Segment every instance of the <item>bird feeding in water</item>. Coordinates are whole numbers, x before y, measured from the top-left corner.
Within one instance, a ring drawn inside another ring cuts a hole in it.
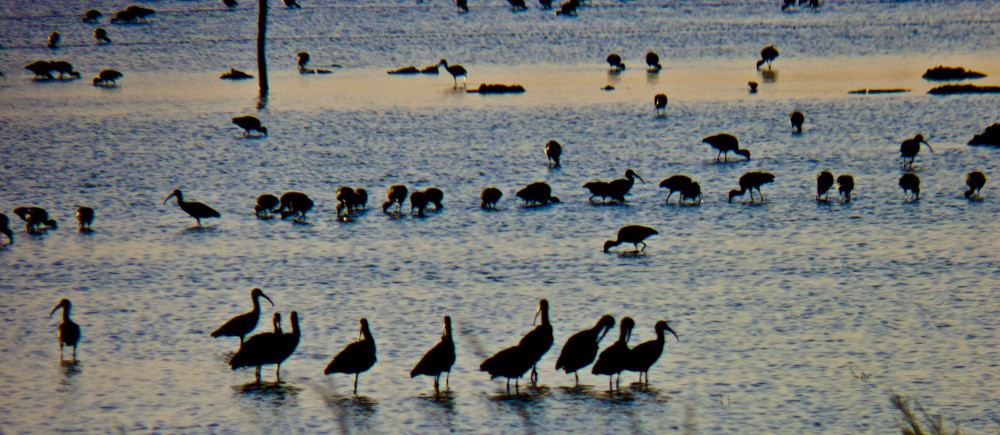
[[[539,206],[551,203],[560,203],[559,198],[551,195],[551,188],[546,182],[536,182],[528,185],[516,192],[516,196],[524,200],[526,206]]]
[[[828,192],[833,187],[834,181],[834,175],[828,171],[823,171],[817,174],[817,186],[816,201],[823,202],[827,201]]]
[[[843,174],[837,177],[838,190],[840,194],[842,202],[847,203],[851,202],[851,194],[853,190],[855,185],[853,176],[848,174]]]
[[[731,190],[729,193],[729,202],[731,202],[734,196],[741,196],[749,190],[750,192],[750,202],[754,203],[753,190],[756,190],[760,196],[760,201],[763,202],[763,196],[760,187],[764,184],[772,183],[775,177],[773,174],[765,172],[746,172],[739,180],[740,190]]]
[[[116,81],[124,76],[122,73],[118,71],[110,69],[105,69],[100,72],[98,76],[93,78],[93,85],[98,86],[113,87],[117,85]]]
[[[622,61],[621,56],[616,53],[612,53],[607,56],[606,60],[610,67],[610,72],[619,72],[625,69],[625,65]]]
[[[668,102],[668,98],[666,94],[661,93],[654,96],[654,105],[657,116],[665,116],[665,112]]]
[[[256,203],[253,208],[254,208],[255,216],[261,219],[269,219],[271,215],[279,205],[279,198],[272,194],[261,194],[256,199]]]
[[[554,168],[560,166],[560,159],[562,152],[562,147],[560,143],[554,140],[551,140],[546,143],[545,148],[545,153],[549,162],[549,166]]]
[[[82,206],[77,209],[76,213],[76,217],[78,221],[79,225],[79,232],[85,232],[90,231],[94,218],[94,210],[90,207]]]
[[[98,27],[94,31],[93,35],[99,44],[108,44],[112,42],[112,41],[108,35],[108,32],[103,28]]]
[[[792,126],[796,133],[801,134],[802,132],[802,126],[804,122],[804,114],[799,111],[795,111],[790,114],[790,121]]]
[[[434,376],[434,383],[435,395],[439,395],[439,378],[442,373],[446,373],[446,390],[449,386],[450,372],[456,358],[452,330],[451,318],[448,316],[444,316],[444,331],[440,341],[425,354],[410,372],[411,379],[421,375],[430,376]]]
[[[169,196],[164,199],[163,204],[165,204],[171,197],[175,197],[177,204],[181,209],[192,217],[196,219],[197,226],[201,228],[200,219],[205,218],[220,218],[221,216],[218,212],[203,203],[191,201],[192,202],[184,201],[182,191],[178,189],[174,189]]]
[[[361,340],[349,344],[335,356],[324,370],[325,375],[336,373],[355,374],[354,387],[354,394],[357,395],[358,378],[360,374],[370,369],[377,362],[376,353],[376,344],[373,337],[367,319],[360,319],[361,328],[359,333]]]
[[[915,174],[911,173],[907,173],[900,177],[898,185],[904,190],[904,201],[915,201],[919,200],[920,188],[920,178]],[[912,199],[909,195],[909,192],[913,194]]]
[[[965,179],[965,183],[970,188],[964,193],[964,197],[973,200],[981,200],[982,198],[980,191],[988,179],[982,171],[974,171],[968,173]]]
[[[564,370],[566,374],[573,373],[576,381],[576,385],[579,385],[578,371],[594,362],[599,350],[599,343],[604,337],[615,325],[615,319],[609,315],[604,315],[599,320],[596,325],[592,328],[578,332],[569,337],[562,349],[556,363],[555,370]]]
[[[258,288],[254,288],[251,292],[251,296],[253,307],[251,311],[246,313],[235,316],[210,334],[210,336],[214,338],[226,336],[229,337],[239,337],[242,345],[244,341],[244,337],[254,330],[259,320],[260,310],[259,298],[262,297],[274,306],[273,301]]]
[[[654,73],[658,73],[662,68],[659,56],[654,51],[649,51],[646,55],[645,59],[648,67],[648,72]]]
[[[305,222],[307,212],[314,206],[314,202],[305,194],[301,192],[290,191],[282,194],[279,200],[279,207],[277,211],[283,220],[291,216],[296,216],[293,221],[299,223]]]
[[[291,311],[290,316],[292,331],[288,333],[282,333],[280,326],[280,317],[276,312],[275,321],[275,332],[255,334],[244,342],[230,360],[230,366],[232,370],[244,367],[255,367],[255,378],[257,383],[261,382],[260,372],[262,365],[276,364],[276,382],[280,382],[280,365],[293,354],[299,343],[301,335],[297,311]]]
[[[679,343],[679,338],[674,330],[669,326],[668,321],[661,320],[656,323],[654,327],[656,338],[639,344],[630,349],[628,362],[626,369],[630,371],[634,371],[639,373],[639,382],[642,383],[643,373],[647,374],[645,384],[649,384],[649,379],[648,372],[651,367],[661,356],[665,345],[665,336],[664,331],[668,331],[675,336]]]
[[[56,220],[50,219],[47,211],[40,207],[31,206],[29,207],[17,207],[12,211],[26,223],[25,229],[27,234],[37,234],[43,225],[47,229],[52,229],[54,230],[58,228],[58,224]]]
[[[467,71],[462,65],[458,64],[449,65],[446,59],[441,58],[438,65],[442,66],[453,76],[454,84],[453,89],[457,88],[457,77],[463,77],[463,88],[466,87]]]
[[[251,130],[261,133],[265,136],[267,136],[267,128],[263,126],[259,118],[249,115],[248,115],[234,117],[231,122],[244,130],[244,137],[248,137]]]
[[[394,204],[396,204],[396,214],[402,213],[401,212],[402,203],[406,200],[408,191],[405,185],[392,185],[387,190],[387,201],[383,203],[382,208],[384,213],[389,214],[389,208]]]
[[[496,209],[497,202],[501,199],[502,195],[503,195],[501,190],[495,187],[487,187],[482,191],[481,196],[481,208],[486,209]]]
[[[708,144],[719,151],[717,155],[717,163],[720,157],[724,157],[724,161],[728,163],[728,153],[732,152],[736,154],[744,156],[748,160],[750,160],[750,151],[747,149],[743,149],[739,148],[739,141],[734,135],[727,133],[721,133],[703,138],[702,142]]]
[[[665,202],[669,203],[670,196],[675,192],[680,192],[687,186],[693,182],[692,178],[686,175],[678,174],[667,178],[661,181],[659,185],[660,188],[667,188],[669,192]]]
[[[756,62],[756,68],[759,70],[762,65],[766,63],[770,71],[772,65],[772,61],[776,59],[779,55],[778,51],[774,45],[769,45],[761,50],[761,59]]]
[[[58,327],[58,337],[60,348],[60,361],[63,362],[63,352],[64,346],[69,346],[73,347],[73,353],[71,362],[75,363],[77,361],[76,356],[77,346],[81,336],[81,331],[79,326],[70,319],[70,313],[72,305],[70,300],[64,298],[54,307],[50,313],[49,318],[51,318],[54,313],[61,308],[63,310],[62,315],[62,322]]]
[[[915,158],[919,152],[921,143],[925,144],[932,153],[934,152],[931,146],[924,138],[922,134],[918,134],[912,138],[907,139],[902,142],[900,148],[901,156],[904,160],[909,157],[909,161],[904,161],[903,168],[912,168]]]
[[[646,244],[644,240],[649,237],[658,234],[658,231],[649,227],[638,225],[629,225],[623,227],[618,231],[616,239],[606,241],[603,248],[603,252],[607,253],[611,247],[617,246],[623,243],[633,243],[635,250],[633,253],[638,253],[642,251],[646,248]],[[643,245],[642,248],[638,248],[639,243]]]

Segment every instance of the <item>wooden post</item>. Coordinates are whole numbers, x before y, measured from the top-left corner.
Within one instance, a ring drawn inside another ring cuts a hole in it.
[[[263,98],[268,92],[269,88],[267,76],[266,59],[265,49],[266,43],[266,26],[268,5],[267,0],[259,0],[258,32],[257,45],[257,55],[258,71],[260,94]]]

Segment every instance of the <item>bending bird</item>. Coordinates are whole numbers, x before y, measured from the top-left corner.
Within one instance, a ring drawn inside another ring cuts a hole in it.
[[[244,130],[244,137],[249,136],[251,129],[260,133],[267,137],[267,128],[263,126],[258,118],[248,115],[234,117],[231,122]]]
[[[605,253],[612,247],[617,246],[623,243],[633,243],[636,249],[633,252],[637,253],[645,249],[646,245],[644,240],[649,237],[658,234],[658,231],[649,227],[638,225],[629,225],[623,227],[618,231],[616,240],[609,240],[605,242],[603,249]],[[639,243],[643,245],[641,249],[638,247]]]
[[[719,161],[719,157],[723,156],[726,162],[728,162],[728,153],[732,152],[736,154],[744,156],[748,160],[750,160],[750,150],[739,148],[739,141],[734,135],[726,133],[721,133],[703,138],[702,142],[707,143],[713,148],[718,149],[717,161]]]
[[[969,188],[964,194],[964,197],[970,199],[982,199],[980,192],[981,188],[985,185],[987,178],[983,172],[979,171],[972,171],[967,174],[965,182]]]
[[[630,354],[630,350],[628,346],[628,341],[635,323],[630,317],[624,317],[620,323],[620,335],[618,340],[600,353],[597,360],[592,369],[592,373],[596,375],[609,375],[609,390],[613,391],[616,388],[612,386],[612,379],[615,375],[619,375],[620,381],[620,373],[627,369]]]
[[[760,187],[764,184],[772,183],[775,178],[773,174],[765,172],[746,172],[739,180],[740,190],[731,190],[729,193],[729,202],[731,202],[734,196],[741,196],[749,190],[751,198],[750,202],[754,202],[753,194],[753,190],[757,190],[760,197],[761,202],[763,202],[763,196]]]

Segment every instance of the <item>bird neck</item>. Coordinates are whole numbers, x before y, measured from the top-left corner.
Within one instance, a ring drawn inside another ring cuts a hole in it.
[[[68,307],[63,307],[62,319],[64,323],[72,323],[70,319],[70,308]]]

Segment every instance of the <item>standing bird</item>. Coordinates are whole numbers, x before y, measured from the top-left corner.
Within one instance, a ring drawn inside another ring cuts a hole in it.
[[[603,250],[606,254],[610,248],[625,243],[633,243],[636,248],[634,252],[637,253],[645,249],[646,246],[645,239],[653,235],[657,235],[658,231],[649,227],[637,225],[629,225],[623,227],[618,231],[616,241],[609,240],[605,242]],[[640,249],[637,244],[641,244],[644,246]]]
[[[110,69],[105,69],[100,72],[98,76],[93,78],[93,86],[109,86],[111,87],[116,86],[116,80],[117,80],[123,77],[122,73],[118,71]]]
[[[367,320],[363,317],[360,321],[361,326],[360,334],[363,338],[348,345],[335,356],[324,370],[325,375],[337,373],[355,374],[354,389],[354,394],[357,395],[358,378],[361,373],[370,369],[376,362],[376,345]]]
[[[837,177],[838,190],[841,196],[843,202],[847,203],[851,202],[851,194],[854,188],[854,179],[852,175],[847,174],[843,174]]]
[[[48,48],[53,49],[59,48],[60,39],[61,39],[59,32],[52,31],[48,37],[48,41],[47,46]]]
[[[898,185],[904,190],[904,200],[911,200],[909,196],[908,192],[912,192],[914,196],[913,200],[919,200],[920,188],[920,178],[915,174],[911,173],[907,173],[900,177]]]
[[[674,175],[663,180],[659,185],[660,188],[667,188],[669,191],[666,199],[666,203],[669,203],[670,196],[675,192],[682,192],[684,188],[693,183],[692,178],[686,175],[682,175]]]
[[[405,185],[391,185],[387,191],[387,201],[383,203],[382,208],[384,213],[388,213],[388,209],[394,204],[397,204],[397,213],[401,213],[402,204],[406,199],[408,191]]]
[[[503,377],[507,379],[506,390],[509,395],[509,383],[510,379],[515,379],[515,391],[519,394],[519,379],[532,368],[534,364],[527,350],[519,346],[513,346],[502,350],[486,360],[480,366],[480,371],[489,373],[492,379],[499,377]]]
[[[816,201],[824,202],[827,200],[828,192],[833,186],[834,182],[834,175],[828,171],[823,171],[817,174],[817,186]]]
[[[415,190],[411,193],[410,197],[411,209],[411,215],[415,215],[419,217],[424,217],[424,210],[427,206],[428,202],[426,195],[424,191]],[[416,210],[416,213],[413,212]]]
[[[51,70],[59,73],[60,80],[64,79],[65,75],[69,75],[71,78],[80,78],[80,73],[74,69],[74,67],[68,62],[61,60],[58,60],[50,62],[50,66]]]
[[[795,111],[790,114],[790,121],[792,126],[796,133],[801,134],[802,132],[802,126],[804,122],[804,114],[799,111]]]
[[[222,336],[227,336],[231,337],[236,336],[240,337],[240,343],[243,344],[245,336],[254,330],[259,320],[260,311],[259,298],[262,297],[274,306],[273,302],[258,287],[251,290],[251,296],[253,307],[251,311],[234,317],[228,321],[211,333],[211,337],[216,338]]]
[[[423,356],[410,373],[411,378],[421,375],[434,376],[434,381],[435,395],[439,395],[439,378],[441,373],[446,373],[446,388],[447,390],[450,377],[450,372],[456,358],[452,330],[451,318],[448,316],[444,316],[444,331],[440,341]]]
[[[463,87],[466,87],[467,74],[467,70],[461,65],[457,64],[449,65],[446,60],[442,58],[439,62],[438,66],[442,66],[453,76],[454,84],[453,89],[457,88],[457,77],[462,76],[463,78]],[[465,8],[466,12],[469,9]]]
[[[610,189],[610,185],[608,182],[600,180],[594,180],[581,185],[590,191],[592,195],[587,200],[593,202],[593,198],[599,196],[602,198],[602,204],[607,200],[605,199],[611,196]]]
[[[280,202],[277,196],[270,194],[261,194],[256,199],[256,204],[254,205],[254,209],[256,217],[265,219],[270,218],[272,212],[274,212],[276,207],[278,207]]]
[[[545,148],[545,153],[549,162],[549,167],[560,167],[560,159],[562,152],[562,148],[561,144],[554,140],[551,140],[546,143]]]
[[[296,349],[301,337],[301,333],[298,316],[296,310],[290,313],[292,333],[281,333],[280,326],[280,317],[276,312],[275,321],[275,331],[257,334],[251,337],[244,342],[230,360],[231,369],[235,370],[242,367],[255,367],[255,382],[260,383],[260,370],[263,365],[276,364],[276,382],[280,382],[280,366]]]
[[[487,187],[482,191],[481,196],[481,208],[486,209],[496,209],[496,205],[503,195],[501,190],[495,187]]]
[[[458,8],[461,9],[462,13],[468,13],[469,9],[467,0],[456,0],[455,3]]]
[[[81,336],[81,331],[79,326],[70,319],[71,303],[69,300],[64,298],[50,312],[49,319],[58,309],[63,308],[62,321],[58,328],[58,336],[60,348],[60,362],[63,362],[63,350],[64,346],[73,346],[73,357],[72,362],[76,363],[76,354],[77,346]]]
[[[983,172],[979,171],[968,172],[965,182],[969,188],[964,194],[965,198],[977,200],[978,199],[982,199],[980,192],[981,188],[985,185],[987,178]]]
[[[536,182],[528,185],[516,192],[516,196],[524,200],[527,206],[538,205],[545,205],[551,203],[556,203],[560,202],[559,198],[551,195],[551,188],[547,183],[541,182]]]
[[[76,213],[76,217],[79,223],[79,231],[83,232],[91,230],[91,226],[94,219],[94,210],[90,207],[82,206],[77,209]]]
[[[668,98],[666,94],[661,93],[654,96],[654,105],[656,112],[657,116],[665,116],[665,112],[668,102]]]
[[[719,152],[717,155],[717,162],[722,155],[725,159],[724,162],[728,162],[728,153],[732,152],[736,154],[744,156],[748,160],[750,160],[750,151],[747,149],[743,149],[739,148],[739,141],[734,135],[725,133],[718,134],[706,137],[702,141],[703,143],[707,143],[713,148],[717,149]]]
[[[749,81],[748,84],[748,92],[752,94],[753,94],[757,93],[759,84],[755,81]]]
[[[648,66],[648,72],[658,72],[662,69],[662,65],[660,63],[660,59],[658,55],[653,51],[649,51],[646,55],[645,59]]]
[[[606,60],[610,67],[612,72],[619,72],[625,69],[625,65],[622,61],[621,56],[615,53],[612,53],[607,56]]]
[[[665,336],[664,331],[669,331],[679,342],[679,337],[670,327],[667,321],[660,320],[656,323],[654,328],[656,335],[655,339],[638,344],[630,350],[627,370],[632,371],[639,372],[639,382],[642,383],[642,374],[646,373],[646,384],[649,384],[648,373],[649,369],[659,358],[662,354],[665,343]]]
[[[681,196],[680,200],[679,205],[684,205],[684,200],[689,199],[692,201],[690,205],[699,205],[703,200],[700,184],[696,182],[693,182],[683,187],[681,191]]]
[[[94,30],[93,35],[99,44],[107,44],[112,42],[108,35],[108,32],[103,28],[98,27]]]
[[[307,70],[306,66],[310,60],[310,56],[306,51],[301,51],[297,53],[297,59],[298,71],[303,72]]]
[[[634,184],[635,179],[637,178],[644,184],[645,184],[644,180],[631,169],[627,169],[625,173],[625,178],[615,179],[608,182],[608,192],[612,200],[616,200],[620,203],[625,203],[625,194],[629,194],[631,188]]]
[[[912,167],[915,158],[919,152],[921,143],[926,144],[932,153],[934,152],[929,143],[924,140],[922,134],[918,134],[912,138],[907,139],[902,142],[900,148],[901,156],[904,160],[909,157],[909,161],[903,163],[903,168]]]
[[[206,205],[199,202],[188,202],[183,200],[183,194],[179,189],[175,189],[163,201],[164,205],[171,197],[176,197],[177,205],[184,211],[192,217],[196,219],[197,226],[201,228],[200,219],[203,218],[220,218],[221,216],[218,212]]]
[[[267,136],[267,128],[263,126],[258,118],[248,115],[234,117],[231,122],[244,130],[244,137],[249,136],[251,129],[261,133],[265,136]]]
[[[554,341],[552,324],[549,321],[549,315],[548,313],[549,305],[546,299],[541,299],[537,310],[533,322],[538,319],[539,313],[541,316],[541,323],[522,338],[518,345],[524,350],[527,357],[533,361],[531,372],[529,378],[534,385],[538,380],[537,368],[537,363],[551,347]]]
[[[769,45],[761,50],[761,59],[756,62],[756,68],[759,70],[761,66],[766,62],[770,70],[772,61],[776,59],[779,55],[778,51],[773,45]]]
[[[10,241],[10,245],[14,243],[13,238],[13,233],[11,229],[10,231],[9,224],[9,218],[4,214],[0,212],[0,234],[6,235]],[[2,244],[2,239],[0,239],[0,244]]]
[[[760,196],[761,203],[763,200],[763,196],[760,190],[760,186],[764,184],[772,183],[775,178],[773,174],[765,172],[748,172],[739,178],[740,190],[731,190],[729,193],[729,202],[731,202],[734,196],[741,196],[749,190],[751,198],[751,203],[754,201],[752,192],[755,188]]]
[[[616,375],[620,375],[621,372],[627,369],[630,354],[630,350],[628,346],[628,341],[635,324],[633,320],[629,317],[624,317],[620,323],[620,336],[618,340],[600,353],[597,360],[592,369],[592,373],[596,375],[609,375],[609,390],[614,390],[611,379]]]
[[[609,315],[604,315],[599,320],[596,325],[592,328],[578,332],[569,337],[562,349],[556,363],[555,370],[564,370],[566,374],[573,373],[576,380],[576,385],[580,385],[577,371],[593,363],[598,353],[600,340],[616,325],[613,317]]]

